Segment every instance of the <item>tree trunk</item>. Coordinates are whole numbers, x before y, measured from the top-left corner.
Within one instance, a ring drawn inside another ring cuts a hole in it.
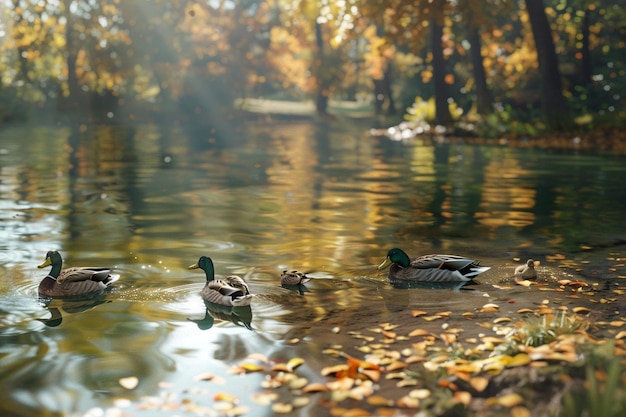
[[[317,79],[316,106],[317,113],[324,115],[327,113],[328,103],[328,87],[326,84],[325,77],[322,73],[325,69],[324,43],[321,24],[316,21],[315,27],[317,50],[318,55],[317,60],[319,61]]]
[[[66,22],[65,36],[66,42],[66,48],[67,54],[66,58],[67,72],[68,72],[67,77],[69,95],[67,99],[71,109],[76,110],[82,109],[84,108],[81,102],[81,92],[76,73],[76,63],[78,52],[75,45],[72,26],[74,21],[72,14],[70,10],[71,0],[63,0],[64,10],[63,11]]]
[[[492,106],[491,95],[487,85],[486,77],[481,50],[480,34],[477,27],[473,25],[471,26],[469,34],[469,41],[471,45],[470,52],[472,63],[475,82],[477,112],[482,115],[489,114],[492,110]]]
[[[526,0],[526,6],[530,21],[537,52],[542,85],[542,99],[543,111],[546,123],[551,129],[560,130],[567,130],[571,125],[571,120],[568,109],[567,104],[563,95],[561,78],[558,66],[558,61],[550,27],[545,12],[542,0]]]
[[[592,73],[593,69],[591,55],[589,38],[590,36],[590,15],[591,11],[587,9],[584,12],[584,14],[581,31],[582,38],[581,41],[582,45],[581,49],[582,61],[582,72],[581,77],[582,81],[582,85],[586,86],[590,84],[592,79]]]
[[[446,125],[452,123],[452,118],[449,111],[447,86],[445,82],[445,64],[441,40],[443,35],[443,27],[434,19],[430,19],[431,31],[431,46],[433,70],[433,76],[436,112],[436,123]]]

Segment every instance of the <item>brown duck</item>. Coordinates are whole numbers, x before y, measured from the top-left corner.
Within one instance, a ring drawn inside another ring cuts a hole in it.
[[[50,273],[43,279],[39,285],[38,291],[41,296],[52,297],[71,297],[91,294],[103,291],[108,288],[111,284],[119,279],[119,274],[111,274],[111,268],[105,267],[75,267],[66,269],[62,269],[62,258],[58,251],[49,251],[46,255],[46,260],[37,268],[43,268],[47,266],[52,266]]]
[[[215,279],[214,272],[214,265],[212,259],[207,256],[200,256],[198,262],[188,267],[190,269],[200,269],[204,271],[206,276],[206,281],[205,286],[202,290],[201,295],[204,300],[211,303],[227,306],[249,306],[253,296],[250,292],[249,287],[241,277],[234,275],[229,276],[222,279]]]

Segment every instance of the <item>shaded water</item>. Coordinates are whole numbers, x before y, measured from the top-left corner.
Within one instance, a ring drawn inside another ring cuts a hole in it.
[[[227,385],[205,388],[199,395],[209,403],[214,392],[228,390],[263,413],[248,397],[263,376],[234,377],[227,370],[254,352],[285,358],[301,355],[308,360],[301,373],[310,373],[325,360],[319,351],[342,338],[328,331],[331,326],[366,326],[367,318],[391,322],[398,312],[413,308],[467,311],[496,296],[488,285],[510,278],[516,258],[532,257],[545,261],[546,256],[624,241],[622,215],[626,195],[624,158],[618,157],[456,144],[398,144],[365,135],[361,129],[336,131],[304,123],[258,128],[227,148],[212,148],[206,139],[175,129],[163,130],[152,126],[80,128],[11,128],[0,131],[0,411],[14,415],[83,415],[90,410],[120,405],[120,399],[137,400],[172,386],[180,391],[196,386],[195,376],[205,371],[225,377]],[[493,267],[472,291],[394,289],[376,267],[391,246],[403,247],[412,256],[433,252],[450,252],[474,257]],[[92,300],[52,300],[48,305],[37,299],[37,285],[46,273],[36,268],[50,249],[60,249],[67,265],[113,265],[123,278],[111,293]],[[218,276],[236,273],[245,277],[256,295],[249,312],[207,311],[199,295],[205,277],[186,268],[202,255],[212,256]],[[317,277],[302,295],[279,286],[278,277],[282,269],[296,269]],[[136,375],[140,383],[133,391],[121,387],[119,379]],[[509,294],[531,303],[539,297],[522,290]],[[563,273],[545,263],[544,275],[557,278]],[[130,409],[136,414],[157,415],[155,410]],[[286,342],[293,337],[306,341],[294,346]]]

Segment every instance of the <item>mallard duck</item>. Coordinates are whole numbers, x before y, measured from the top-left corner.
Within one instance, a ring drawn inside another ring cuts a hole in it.
[[[418,257],[411,261],[408,255],[402,250],[398,248],[394,248],[389,250],[385,259],[378,267],[379,270],[384,268],[390,265],[389,272],[389,278],[393,280],[427,282],[470,282],[478,275],[490,269],[490,267],[485,267],[479,266],[478,262],[461,256],[435,254]]]
[[[105,267],[75,267],[66,269],[62,269],[62,258],[58,251],[49,251],[46,255],[46,260],[37,268],[43,268],[47,266],[52,266],[50,273],[40,282],[38,290],[40,295],[48,297],[72,297],[101,292],[111,286],[111,284],[119,279],[119,274],[111,274],[111,268]]]
[[[231,306],[242,306],[249,305],[253,296],[250,293],[248,286],[242,278],[234,275],[226,277],[223,279],[215,279],[214,274],[214,267],[212,259],[206,256],[201,256],[197,263],[189,266],[188,269],[202,269],[206,275],[206,283],[201,293],[202,298],[206,301],[216,304]]]
[[[305,273],[301,273],[295,270],[291,271],[284,270],[281,274],[281,284],[284,285],[295,286],[306,283],[311,280]]]
[[[540,261],[535,261],[532,259],[528,259],[526,263],[515,268],[514,276],[515,280],[537,280],[537,272],[535,268],[540,265]]]

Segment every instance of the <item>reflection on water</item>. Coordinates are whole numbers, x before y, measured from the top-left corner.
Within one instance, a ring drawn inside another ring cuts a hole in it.
[[[0,132],[0,359],[0,414],[28,415],[82,414],[92,407],[107,407],[120,398],[136,399],[156,392],[166,383],[189,387],[201,371],[227,375],[229,366],[254,352],[289,357],[302,354],[312,365],[322,360],[318,353],[331,342],[340,342],[341,335],[328,336],[328,328],[339,325],[357,328],[375,316],[382,322],[412,308],[464,311],[483,304],[494,292],[485,282],[500,283],[512,256],[542,258],[550,251],[578,250],[583,245],[601,245],[614,240],[621,227],[626,191],[622,183],[626,167],[623,158],[480,146],[387,143],[355,131],[334,131],[305,123],[258,128],[239,140],[247,146],[210,147],[174,128],[162,130],[153,126],[69,128],[8,128]],[[461,253],[494,267],[478,285],[454,289],[394,288],[375,266],[388,249],[397,245],[413,256],[433,252]],[[45,274],[36,268],[46,251],[60,249],[69,265],[112,265],[122,277],[111,292],[96,300],[52,300],[48,305],[37,299],[37,285]],[[205,279],[185,269],[202,254],[210,254],[219,273],[245,276],[255,297],[250,308],[225,308],[206,305],[199,295]],[[298,288],[281,288],[279,276],[284,269],[305,271],[315,279]],[[138,387],[128,390],[118,380],[131,376],[139,378]],[[294,347],[284,342],[295,337],[307,343]]]

